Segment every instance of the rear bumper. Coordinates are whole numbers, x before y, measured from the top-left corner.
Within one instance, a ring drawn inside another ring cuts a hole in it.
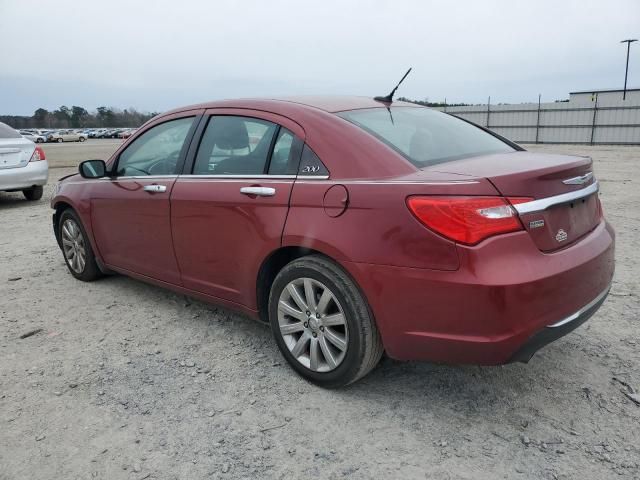
[[[531,336],[514,354],[511,358],[509,362],[528,362],[531,358],[539,349],[569,333],[587,321],[599,308],[605,300],[609,293],[609,286],[605,291],[584,307],[568,317],[556,323],[546,327]]]
[[[539,250],[525,231],[492,238],[474,247],[459,247],[460,269],[451,272],[344,262],[345,266],[362,288],[373,311],[388,355],[399,360],[424,360],[448,363],[464,363],[489,365],[528,360],[537,349],[574,329],[589,318],[604,300],[614,273],[614,231],[604,220],[594,230],[574,245],[548,255]],[[575,318],[572,322],[556,325],[566,318]]]
[[[46,184],[48,179],[48,162],[45,160],[34,162],[29,162],[26,166],[18,168],[0,169],[0,191],[23,190],[35,186],[41,186]]]

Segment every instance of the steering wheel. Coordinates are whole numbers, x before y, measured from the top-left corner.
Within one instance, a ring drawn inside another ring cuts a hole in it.
[[[174,152],[168,157],[164,159],[158,161],[149,167],[149,175],[161,175],[172,174],[176,172],[177,162],[179,154],[178,152]]]

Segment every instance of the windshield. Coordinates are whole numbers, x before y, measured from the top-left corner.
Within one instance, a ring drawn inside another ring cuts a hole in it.
[[[498,138],[473,125],[452,116],[426,108],[404,107],[391,107],[390,109],[376,108],[339,112],[337,115],[360,127],[400,153],[418,168],[478,155],[513,152],[513,148]]]

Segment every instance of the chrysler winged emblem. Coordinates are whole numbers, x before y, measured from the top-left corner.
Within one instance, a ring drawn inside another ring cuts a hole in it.
[[[589,172],[583,175],[563,180],[563,183],[567,185],[579,185],[583,184],[587,182],[593,178],[593,172]]]
[[[568,234],[563,229],[559,229],[555,237],[555,238],[558,242],[562,242],[568,239]]]

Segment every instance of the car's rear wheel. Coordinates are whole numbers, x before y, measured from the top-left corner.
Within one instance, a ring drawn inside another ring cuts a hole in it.
[[[271,290],[269,304],[269,315],[272,331],[278,346],[288,363],[302,376],[323,387],[332,388],[348,385],[366,375],[379,361],[383,351],[381,339],[374,320],[366,302],[356,285],[343,269],[330,260],[316,254],[295,260],[284,267],[275,278]]]
[[[61,137],[57,139],[58,144],[59,143],[62,143],[63,141],[63,137],[62,139]]]
[[[36,141],[36,143],[42,143],[45,141],[41,138],[37,138]]]
[[[43,195],[43,187],[41,186],[36,186],[31,188],[23,190],[22,191],[25,198],[30,201],[36,201],[41,199]]]
[[[83,281],[91,281],[103,276],[96,262],[96,260],[86,233],[77,215],[72,210],[68,209],[63,212],[59,221],[59,236],[65,261],[69,270],[74,277]]]

